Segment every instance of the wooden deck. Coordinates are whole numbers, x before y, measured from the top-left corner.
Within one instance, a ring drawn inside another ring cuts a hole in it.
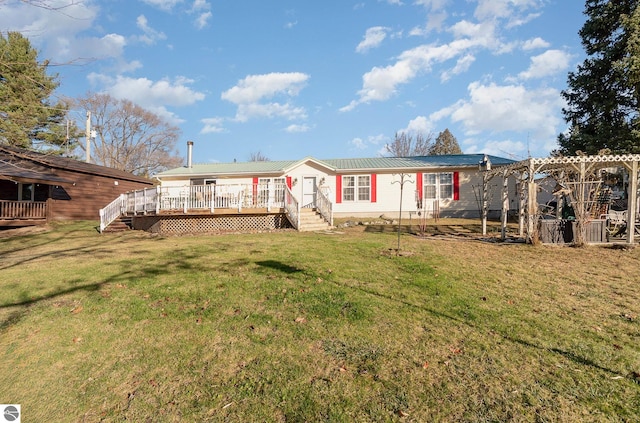
[[[196,227],[201,231],[235,230],[271,230],[292,227],[301,231],[301,206],[286,184],[242,184],[224,185],[194,185],[179,187],[159,187],[131,192],[123,194],[100,211],[100,232],[121,216],[131,216],[134,221],[143,222],[144,230],[158,224],[169,225],[168,221],[173,221],[179,233],[186,228],[188,232],[194,232]],[[321,192],[316,193],[316,209],[330,227],[333,220],[332,205]]]

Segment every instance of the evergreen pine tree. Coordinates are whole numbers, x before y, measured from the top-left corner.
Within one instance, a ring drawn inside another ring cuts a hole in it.
[[[433,145],[429,149],[428,155],[435,155],[458,154],[462,154],[462,151],[456,139],[447,127],[443,132],[440,132]]]
[[[38,149],[56,153],[64,150],[67,129],[66,118],[69,107],[64,101],[52,102],[51,97],[58,86],[57,75],[51,76],[47,75],[48,61],[38,62],[38,51],[31,46],[30,41],[17,32],[9,32],[6,37],[0,33],[0,143],[31,149]],[[72,130],[75,136],[77,129],[73,125]]]
[[[640,73],[640,25],[638,13],[638,0],[587,0],[585,4],[586,21],[579,33],[583,46],[588,57],[574,72],[570,72],[568,78],[568,88],[561,93],[569,105],[563,111],[565,119],[570,126],[569,134],[560,134],[558,141],[560,148],[559,152],[565,154],[574,154],[578,151],[590,154],[595,154],[606,147],[615,153],[640,153],[640,138],[637,130],[638,124]]]

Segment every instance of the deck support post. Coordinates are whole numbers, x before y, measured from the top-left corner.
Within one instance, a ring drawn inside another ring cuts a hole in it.
[[[156,215],[159,214],[160,209],[161,195],[161,186],[159,185],[157,186],[156,187],[156,198],[155,211]]]
[[[183,208],[184,214],[187,214],[188,208],[188,202],[190,198],[188,188],[186,185],[183,187],[184,195],[183,204]]]

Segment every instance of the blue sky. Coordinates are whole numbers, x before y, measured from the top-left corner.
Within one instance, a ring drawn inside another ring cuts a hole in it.
[[[58,95],[76,97],[92,91],[127,99],[157,113],[182,129],[179,151],[184,156],[187,140],[194,140],[194,162],[244,161],[258,151],[272,160],[300,159],[310,155],[319,159],[380,156],[397,131],[434,135],[447,128],[455,135],[464,153],[487,153],[514,159],[546,156],[556,145],[557,135],[567,129],[560,112],[564,104],[559,92],[566,87],[567,73],[585,59],[578,32],[584,22],[584,1],[575,0],[82,0],[39,0],[31,3],[46,3],[57,10],[28,5],[16,0],[0,0],[0,31],[21,31],[41,53],[41,59],[50,59],[61,82]],[[73,111],[83,127],[84,110]]]

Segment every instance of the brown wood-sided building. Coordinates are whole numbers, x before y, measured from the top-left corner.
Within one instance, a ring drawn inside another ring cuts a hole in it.
[[[25,226],[41,224],[51,221],[68,220],[99,220],[99,210],[125,192],[154,186],[154,181],[122,171],[69,158],[44,154],[6,145],[0,145],[0,226]]]

